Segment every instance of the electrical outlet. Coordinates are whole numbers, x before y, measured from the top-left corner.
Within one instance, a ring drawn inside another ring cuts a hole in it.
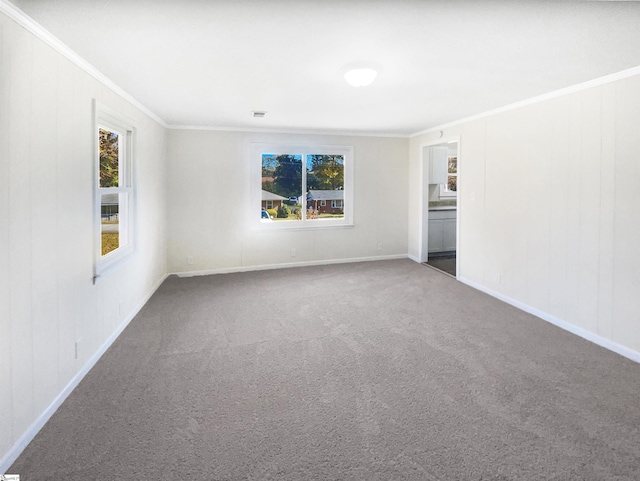
[[[383,249],[383,245],[382,243],[378,243],[377,246],[377,250],[380,251]]]
[[[496,279],[497,284],[500,285],[502,284],[502,274],[498,273],[500,274],[497,274]]]
[[[291,248],[291,256],[294,257],[296,256],[296,248]]]
[[[193,262],[193,258],[192,256],[188,256],[187,259],[187,264],[189,265],[193,265],[194,261]]]
[[[82,339],[81,337],[80,339],[76,340],[75,344],[74,345],[74,359],[78,359],[79,357],[79,353],[80,343]]]

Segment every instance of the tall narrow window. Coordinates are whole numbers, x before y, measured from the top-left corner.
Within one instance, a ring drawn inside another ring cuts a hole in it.
[[[457,192],[457,157],[448,157],[447,168],[448,166],[448,174],[447,181],[446,190],[450,192]]]
[[[134,128],[116,114],[96,104],[96,177],[94,181],[95,196],[96,236],[96,259],[95,274],[99,275],[122,260],[134,251],[133,232],[134,210],[133,169],[132,148]]]
[[[114,193],[101,193],[100,199],[101,211],[101,256],[105,256],[119,248],[120,244],[120,230],[119,226],[120,208],[120,195],[116,190],[119,185],[119,169],[122,158],[121,154],[123,150],[122,143],[122,134],[99,127],[99,178],[100,188],[106,192],[110,189],[114,189]]]
[[[313,227],[351,224],[353,208],[352,167],[352,147],[302,146],[287,146],[264,144],[252,144],[252,171],[257,172],[260,168],[260,190],[252,191],[252,211],[251,218],[255,223],[259,218],[271,228],[286,226]],[[257,208],[259,202],[263,212],[259,216]]]

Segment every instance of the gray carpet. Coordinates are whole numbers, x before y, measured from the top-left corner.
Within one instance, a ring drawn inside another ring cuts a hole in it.
[[[640,366],[496,300],[418,263],[401,260],[277,270],[194,278],[169,278],[8,471],[22,475],[21,480],[362,480],[640,480]]]

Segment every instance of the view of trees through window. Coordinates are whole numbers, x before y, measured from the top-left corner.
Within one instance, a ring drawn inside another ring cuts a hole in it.
[[[310,220],[324,218],[344,218],[344,155],[324,154],[266,154],[262,155],[262,217],[275,220]]]
[[[109,187],[118,187],[119,157],[119,137],[117,133],[100,128],[99,131],[100,157],[100,187],[106,188]]]
[[[112,110],[96,101],[94,104],[96,113],[95,128],[92,133],[95,150],[93,159],[95,176],[92,180],[94,197],[94,214],[95,254],[94,274],[97,278],[129,257],[135,250],[136,231],[135,218],[136,205],[135,204],[134,161],[133,157],[136,127],[117,112]]]
[[[448,157],[448,168],[447,191],[457,192],[457,157]]]
[[[102,128],[99,128],[99,187],[104,189],[115,188],[119,186],[120,143],[118,134]],[[117,249],[120,245],[119,232],[119,213],[120,201],[118,193],[105,193],[100,196],[101,202],[101,252],[103,256]]]

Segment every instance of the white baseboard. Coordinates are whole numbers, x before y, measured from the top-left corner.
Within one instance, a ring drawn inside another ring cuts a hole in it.
[[[409,256],[406,254],[352,258],[311,261],[306,261],[290,263],[259,265],[253,265],[237,267],[222,268],[205,270],[178,272],[172,274],[181,277],[189,277],[209,275],[266,270],[300,267],[326,265],[348,263],[376,261],[384,260],[405,259]]]
[[[476,289],[486,293],[519,309],[542,319],[552,324],[576,335],[640,364],[640,353],[585,329],[581,328],[538,309],[511,298],[480,284],[465,278],[461,277],[460,281]]]
[[[38,417],[3,456],[0,460],[0,473],[5,473],[55,412],[102,356],[148,301],[168,276],[164,275],[160,280],[137,306],[117,328],[84,365],[81,369],[70,381],[50,404]]]
[[[0,460],[0,473],[5,473],[32,440],[64,401],[133,319],[169,275],[165,275],[149,293],[127,317],[86,363],[51,403]],[[572,333],[634,361],[640,363],[640,353],[546,313],[461,276],[460,281],[470,286],[540,318]],[[333,264],[409,258],[416,262],[420,262],[410,254],[395,255],[305,262],[269,265],[248,266],[232,268],[176,273],[179,277],[189,277],[193,276],[283,268]]]

